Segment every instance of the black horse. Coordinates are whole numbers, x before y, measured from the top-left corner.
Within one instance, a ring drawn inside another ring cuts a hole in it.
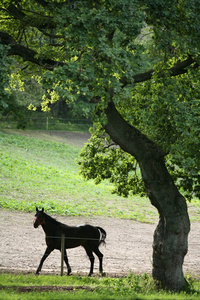
[[[99,269],[100,273],[103,273],[102,260],[103,262],[103,255],[98,248],[100,244],[105,243],[106,234],[105,230],[100,227],[96,227],[89,225],[83,225],[74,227],[70,226],[64,224],[59,222],[50,216],[45,213],[43,208],[41,211],[36,208],[36,212],[33,226],[36,228],[41,225],[46,235],[46,241],[47,247],[38,267],[36,274],[39,274],[42,268],[42,266],[45,260],[54,249],[61,250],[61,237],[63,233],[65,235],[64,260],[67,266],[68,272],[68,276],[71,272],[71,268],[68,262],[68,258],[67,256],[66,249],[73,248],[80,246],[83,246],[90,260],[91,264],[89,275],[90,277],[93,273],[94,261],[94,257],[93,252],[98,256],[99,260]]]

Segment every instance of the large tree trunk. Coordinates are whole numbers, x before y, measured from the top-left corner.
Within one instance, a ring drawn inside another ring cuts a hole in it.
[[[190,224],[188,215],[186,202],[183,196],[179,192],[175,186],[174,183],[165,166],[164,160],[158,161],[150,157],[148,161],[139,162],[144,182],[147,189],[147,192],[152,204],[157,208],[160,216],[158,225],[154,233],[153,252],[153,278],[161,282],[163,286],[175,290],[182,288],[186,283],[184,277],[182,268],[185,255],[186,255],[188,247],[188,235],[190,228]]]
[[[152,204],[156,207],[159,213],[159,223],[154,233],[153,252],[153,278],[159,281],[165,287],[175,290],[182,288],[186,283],[182,270],[184,258],[187,252],[188,246],[188,234],[190,230],[190,224],[188,215],[186,202],[184,198],[179,192],[166,168],[164,160],[165,153],[154,143],[135,128],[129,125],[121,116],[116,109],[113,103],[110,103],[106,111],[107,118],[107,122],[104,127],[106,131],[111,137],[122,149],[135,157],[139,163],[143,180],[147,190],[148,195]]]

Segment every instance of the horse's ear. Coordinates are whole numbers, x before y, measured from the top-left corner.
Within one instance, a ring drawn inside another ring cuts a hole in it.
[[[36,207],[36,212],[38,212],[38,207]]]
[[[44,208],[42,208],[42,214],[44,212]]]

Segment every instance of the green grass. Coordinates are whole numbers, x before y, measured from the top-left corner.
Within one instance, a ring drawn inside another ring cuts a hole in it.
[[[109,217],[133,219],[144,222],[154,222],[157,217],[157,213],[146,198],[136,197],[122,198],[111,193],[112,187],[107,183],[103,183],[99,185],[95,185],[93,181],[85,181],[78,173],[78,166],[76,162],[80,148],[63,143],[28,137],[23,135],[16,135],[0,133],[0,179],[1,183],[0,188],[0,207],[11,209],[27,211],[34,211],[36,205],[43,207],[50,213],[54,213],[62,215],[106,216]]]
[[[130,274],[126,277],[120,278],[89,277],[71,276],[42,276],[15,274],[4,274],[0,274],[0,299],[4,299],[6,300],[10,299],[14,300],[19,299],[21,300],[26,299],[34,300],[39,299],[43,299],[47,300],[52,299],[96,299],[94,300],[103,299],[118,299],[153,300],[166,300],[170,299],[177,300],[189,299],[194,300],[200,298],[200,282],[193,279],[189,281],[189,285],[186,290],[178,293],[166,291],[158,288],[150,276],[143,274],[142,276]],[[52,287],[68,287],[73,287],[72,291],[64,291],[60,288],[59,292],[52,291]],[[29,292],[22,291],[22,287],[29,287]],[[48,287],[49,291],[45,291],[44,287]]]
[[[49,213],[54,214],[78,216],[103,216],[107,217],[131,219],[143,222],[148,222],[152,223],[156,221],[158,217],[156,209],[152,206],[147,198],[136,196],[130,196],[127,198],[120,197],[111,193],[113,188],[107,181],[96,186],[93,181],[85,181],[78,173],[78,166],[76,162],[80,148],[62,142],[58,142],[51,140],[51,136],[46,137],[45,135],[38,132],[38,138],[30,136],[22,131],[18,131],[18,134],[5,134],[0,132],[0,207],[9,209],[27,211],[35,211],[35,206],[42,207]],[[190,217],[192,221],[200,221],[200,205],[198,201],[194,200],[189,205]]]

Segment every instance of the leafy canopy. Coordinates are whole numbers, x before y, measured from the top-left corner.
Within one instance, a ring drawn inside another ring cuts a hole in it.
[[[6,0],[0,12],[1,31],[8,35],[0,35],[2,43],[11,45],[8,55],[21,56],[33,73],[40,70],[43,85],[49,95],[45,98],[55,102],[60,97],[64,97],[69,104],[83,110],[86,115],[101,123],[106,121],[105,116],[100,118],[97,112],[106,108],[108,102],[112,100],[124,119],[145,134],[165,151],[167,165],[177,184],[184,189],[188,197],[195,195],[200,197],[200,175],[199,171],[200,161],[200,117],[199,81],[200,35],[200,9],[199,0],[146,0],[142,1],[136,0],[59,1],[31,0],[12,1]],[[98,125],[90,144],[86,146],[81,155],[80,164],[82,174],[87,178],[96,178],[96,182],[108,178],[117,185],[117,193],[127,195],[129,191],[136,192],[143,190],[136,163],[132,157],[115,146],[105,135]],[[38,65],[34,70],[33,64]]]

